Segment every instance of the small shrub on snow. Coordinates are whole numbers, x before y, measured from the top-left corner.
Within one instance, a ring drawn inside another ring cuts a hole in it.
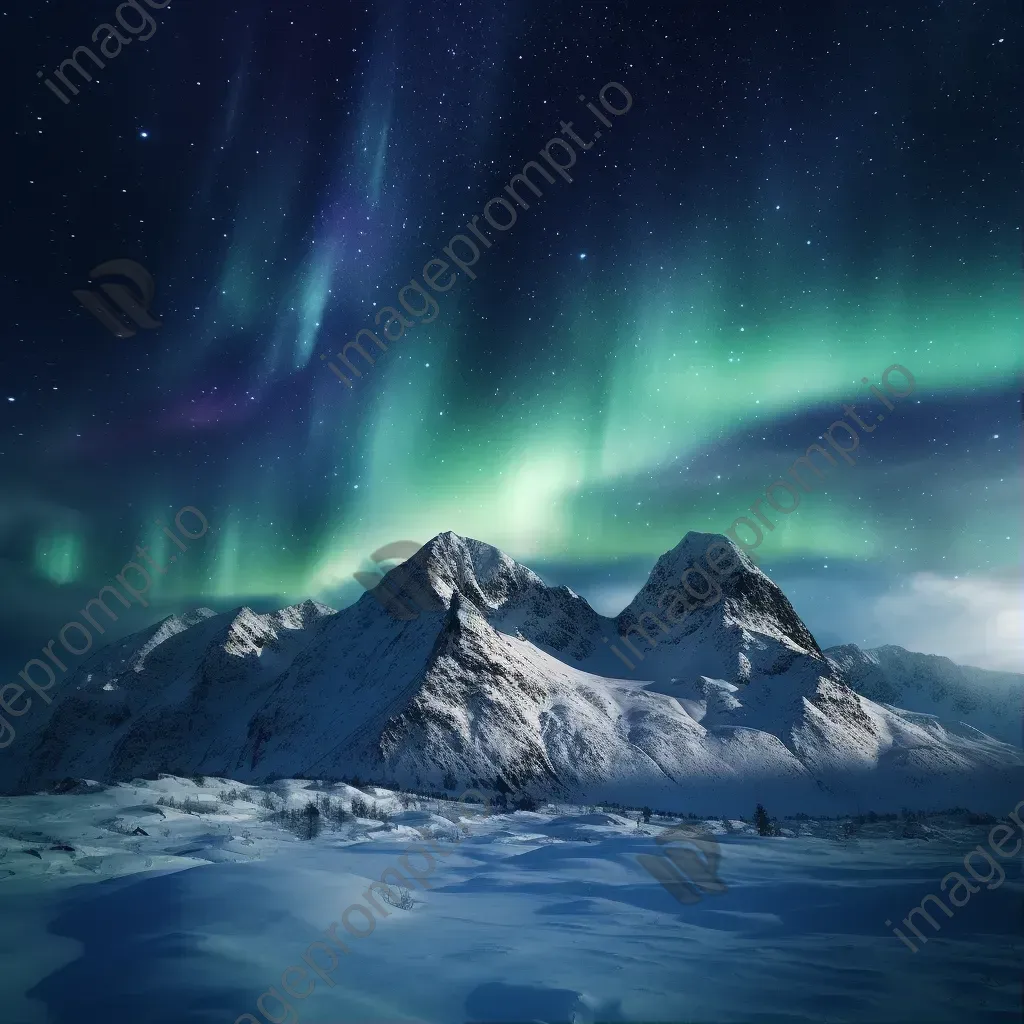
[[[351,805],[351,812],[354,817],[374,819],[388,824],[391,820],[391,816],[385,811],[361,797],[353,797]]]
[[[968,813],[968,825],[982,825],[986,826],[996,824],[998,819],[987,813],[975,814],[977,813]]]
[[[348,820],[349,815],[345,810],[343,803],[339,800],[335,801],[329,797],[321,794],[316,798],[316,806],[322,818],[333,824],[341,824]]]
[[[157,802],[157,806],[166,806],[190,814],[219,813],[219,807],[217,803],[209,801],[200,801],[187,797],[179,802],[172,796],[159,798]]]
[[[349,816],[340,800],[333,800],[325,794],[320,794],[298,809],[283,808],[276,811],[273,799],[267,799],[269,794],[264,793],[262,806],[273,812],[264,818],[265,821],[277,823],[303,840],[311,840],[317,838],[325,828],[332,828],[342,824],[348,820]]]
[[[134,834],[133,828],[118,821],[114,820],[104,824],[107,830],[114,833],[126,836],[130,836]]]
[[[323,829],[320,812],[315,802],[309,801],[303,808],[291,810],[283,809],[270,815],[267,820],[278,823],[296,835],[299,839],[308,841],[317,838]]]
[[[401,885],[385,885],[384,889],[381,893],[383,899],[390,905],[397,908],[405,910],[410,910],[414,908],[415,904],[412,894],[409,889]]]
[[[320,819],[320,812],[315,802],[312,801],[307,803],[300,813],[301,815],[301,830],[300,837],[306,839],[311,840],[317,837],[320,833],[322,829],[322,823]]]
[[[212,801],[202,801],[185,798],[181,805],[181,809],[190,814],[207,814],[218,813],[220,809],[217,803]]]

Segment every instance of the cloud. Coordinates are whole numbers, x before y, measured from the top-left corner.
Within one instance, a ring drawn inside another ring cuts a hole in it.
[[[1022,614],[1021,581],[1019,572],[1009,572],[951,577],[925,572],[913,574],[906,588],[877,597],[870,609],[871,622],[864,624],[901,639],[892,642],[911,650],[944,655],[959,663],[990,669],[1019,672],[1024,671],[1024,618]]]

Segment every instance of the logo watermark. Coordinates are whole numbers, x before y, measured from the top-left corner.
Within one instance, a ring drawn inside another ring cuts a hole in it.
[[[727,892],[726,884],[718,877],[718,868],[721,858],[721,847],[710,833],[695,830],[695,826],[683,824],[656,837],[655,843],[669,847],[662,856],[639,854],[637,860],[679,903],[694,904],[702,900],[701,889],[704,893],[721,894]],[[685,843],[694,848],[671,846],[678,843]]]
[[[128,320],[145,329],[157,329],[162,323],[151,316],[149,308],[155,294],[155,281],[146,269],[136,262],[124,258],[103,263],[92,269],[88,277],[94,281],[103,277],[119,277],[127,279],[135,286],[135,291],[120,283],[103,283],[98,286],[103,295],[92,289],[77,289],[72,291],[73,296],[109,330],[118,338],[132,337],[137,332]]]
[[[417,570],[421,568],[415,557],[423,546],[418,542],[408,540],[399,540],[383,546],[372,553],[368,558],[374,565],[374,571],[353,573],[353,577],[366,590],[371,593],[391,616],[402,621],[416,620],[422,611],[440,611],[443,606],[436,596],[426,587]],[[400,563],[388,569],[380,568],[387,562]]]

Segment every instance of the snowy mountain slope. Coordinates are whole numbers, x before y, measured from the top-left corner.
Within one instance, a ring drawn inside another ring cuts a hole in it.
[[[456,594],[412,701],[388,722],[380,737],[351,752],[368,772],[422,783],[450,773],[459,780],[502,780],[514,790],[585,792],[610,784],[671,799],[678,784],[690,781],[708,786],[733,774],[727,746],[708,742],[707,733],[672,698],[645,690],[640,683],[597,676],[568,666],[525,641],[497,632],[467,600]],[[759,765],[765,775],[801,776],[804,769],[773,736]]]
[[[775,584],[724,538],[691,534],[659,560],[646,586],[617,620],[601,616],[567,587],[550,588],[535,574],[488,544],[442,533],[383,582],[424,610],[414,619],[397,619],[370,593],[340,613],[311,602],[265,616],[244,608],[222,616],[205,610],[165,623],[112,653],[99,652],[68,682],[44,729],[24,739],[6,775],[22,790],[67,776],[118,779],[171,770],[258,781],[271,775],[317,777],[353,775],[439,789],[447,778],[469,785],[595,800],[603,798],[711,813],[747,807],[752,797],[808,813],[956,803],[1005,800],[1007,788],[1024,784],[1024,754],[972,729],[879,705],[849,688]],[[637,678],[622,679],[627,670],[602,641],[640,618],[715,539],[732,551],[734,572],[723,583],[723,600],[693,612],[637,661]]]
[[[1006,743],[1024,747],[1024,674],[999,672],[958,665],[945,657],[915,653],[890,645],[866,651],[852,644],[829,648],[825,653],[838,674],[855,690],[876,703],[891,705],[919,714],[932,715],[949,722],[961,722]]]
[[[279,680],[272,696],[258,712],[239,761],[230,769],[237,778],[262,778],[268,774],[337,775],[345,773],[440,786],[448,773],[463,784],[501,780],[513,790],[574,792],[642,792],[678,801],[678,784],[689,777],[707,786],[732,775],[728,744],[706,742],[705,731],[669,696],[646,691],[641,682],[609,679],[578,670],[537,649],[529,641],[496,631],[472,602],[455,587],[443,598],[450,603],[446,613],[431,613],[409,623],[386,618],[389,628],[407,635],[404,643],[391,645],[346,688],[343,706],[352,714],[341,717],[329,710],[337,706],[339,653],[355,642],[341,616],[320,638],[321,649],[308,648],[295,670]],[[804,773],[801,765],[776,738],[765,736],[767,753],[758,762],[766,776],[796,777]],[[372,618],[379,613],[372,598],[361,611]],[[433,626],[433,645],[425,647],[423,632]]]
[[[186,763],[196,756],[205,723],[212,742],[226,740],[235,724],[243,730],[268,683],[287,666],[332,609],[312,601],[267,615],[258,615],[245,607],[219,616],[207,608],[169,618],[151,628],[91,656],[61,685],[52,709],[32,708],[34,729],[18,737],[10,758],[0,762],[5,772],[0,778],[7,788],[30,786],[40,777],[55,778],[76,774],[113,778],[144,760],[149,749],[161,749],[165,763]],[[207,723],[191,717],[200,707],[208,713]]]
[[[213,617],[217,614],[208,608],[198,608],[181,615],[172,615],[150,627],[101,647],[85,659],[69,678],[62,679],[51,696],[57,708],[74,699],[74,695],[82,691],[89,693],[105,688],[113,692],[117,677],[135,668],[142,670],[150,653],[162,648],[158,660],[170,652],[172,662],[177,656],[177,645],[167,643],[173,638]],[[18,774],[24,766],[23,752],[34,743],[40,743],[40,734],[49,733],[48,741],[60,750],[60,724],[54,724],[54,711],[47,709],[41,699],[35,699],[27,715],[18,720],[18,736],[7,757],[0,753],[0,789],[7,791],[15,786]],[[110,716],[116,717],[123,700],[108,698],[100,701]],[[195,634],[190,632],[188,644],[193,644]]]

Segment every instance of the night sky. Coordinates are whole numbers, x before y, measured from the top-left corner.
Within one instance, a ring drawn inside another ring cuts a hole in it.
[[[767,536],[756,554],[822,643],[897,644],[983,666],[1020,669],[1021,341],[1019,6],[1006,3],[799,4],[467,1],[452,4],[173,0],[99,72],[65,105],[40,81],[114,16],[114,0],[9,5],[5,78],[3,341],[0,371],[0,669],[14,672],[144,545],[165,565],[173,548],[154,521],[192,504],[207,516],[212,531],[152,585],[151,607],[123,614],[121,633],[197,605],[267,609],[313,597],[340,607],[362,593],[351,577],[379,545],[451,530],[489,542],[612,614],[628,603],[658,557],[690,530],[724,532],[853,401],[866,421],[884,407],[867,391],[894,362],[909,368],[917,384],[853,456]],[[411,327],[349,389],[325,364],[444,249],[567,122],[590,146],[505,230],[484,229],[494,244],[436,300],[437,318]],[[118,339],[72,296],[100,262],[134,259],[154,276],[156,328]],[[628,89],[633,106],[606,127],[586,108],[610,80]]]

